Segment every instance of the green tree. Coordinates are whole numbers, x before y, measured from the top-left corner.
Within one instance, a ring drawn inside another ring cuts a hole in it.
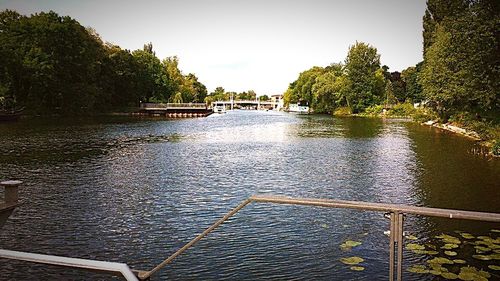
[[[402,71],[401,77],[405,84],[406,95],[409,100],[413,102],[420,102],[424,99],[422,87],[420,82],[420,78],[419,78],[423,62],[419,62],[416,66],[409,67]]]
[[[363,111],[367,107],[379,103],[382,98],[384,90],[385,82],[383,71],[380,67],[380,56],[377,52],[377,49],[365,43],[356,42],[353,46],[350,47],[345,63],[346,76],[349,81],[350,89],[346,98],[349,107],[351,107],[354,113]]]
[[[479,114],[499,113],[500,104],[498,94],[500,71],[498,67],[500,60],[498,49],[499,44],[498,25],[500,21],[498,4],[488,1],[473,1],[465,3],[466,9],[460,6],[460,11],[452,10],[444,16],[442,20],[437,21],[436,30],[432,37],[434,41],[426,51],[424,59],[424,64],[420,79],[425,96],[440,115],[443,120],[447,120],[454,112],[463,111]],[[429,5],[435,2],[429,0]]]

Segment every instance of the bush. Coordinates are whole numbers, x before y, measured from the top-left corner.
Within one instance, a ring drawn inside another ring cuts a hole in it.
[[[432,120],[437,120],[438,118],[437,114],[434,112],[430,110],[422,108],[416,108],[412,116],[413,120],[417,122],[421,122],[421,123]]]
[[[393,108],[389,110],[388,114],[391,116],[406,117],[412,116],[416,111],[416,110],[412,104],[408,103],[401,103],[403,104],[398,104],[393,107]]]
[[[500,156],[500,139],[496,139],[492,147],[492,151],[493,155]]]
[[[370,106],[365,109],[365,113],[368,115],[378,115],[382,113],[383,111],[383,106],[381,105],[374,105]]]
[[[347,116],[352,114],[352,109],[349,107],[340,107],[336,109],[335,110],[333,114],[335,116]]]

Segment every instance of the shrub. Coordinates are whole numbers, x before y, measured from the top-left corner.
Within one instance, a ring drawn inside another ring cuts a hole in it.
[[[383,106],[381,105],[374,105],[370,106],[365,109],[365,113],[368,115],[378,115],[382,113],[383,111]]]
[[[492,147],[492,151],[493,155],[500,156],[500,139],[496,139]]]
[[[349,107],[340,107],[336,109],[335,110],[333,114],[335,116],[347,116],[352,114],[352,109]]]
[[[393,107],[388,113],[390,116],[394,116],[407,117],[412,115],[412,114],[416,112],[416,110],[412,104],[408,103],[401,103],[403,104],[398,104]]]

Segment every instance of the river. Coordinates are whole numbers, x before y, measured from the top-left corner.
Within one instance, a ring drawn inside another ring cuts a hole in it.
[[[0,231],[0,248],[126,263],[133,269],[151,269],[252,194],[266,194],[302,197],[340,199],[493,212],[500,213],[500,160],[474,154],[476,143],[464,137],[404,120],[361,118],[336,118],[318,115],[296,115],[278,112],[236,110],[223,114],[193,119],[170,119],[123,117],[60,119],[33,118],[0,125],[0,179],[18,179],[24,181],[20,193],[23,202]],[[388,280],[388,221],[380,213],[298,206],[251,204],[160,272],[153,280],[173,279],[178,280]],[[433,236],[443,233],[460,238],[463,230],[471,235],[498,239],[500,226],[486,223],[407,216],[404,230],[418,239],[407,241],[435,249],[443,256],[440,239]],[[110,280],[110,276],[3,260],[0,264],[0,280]],[[436,275],[407,272],[415,264],[427,265],[426,261],[436,256],[404,251],[404,280],[436,280]],[[499,265],[499,260],[482,261],[471,257],[474,248],[466,242],[460,244],[453,259],[463,259],[470,265],[489,272],[492,281],[500,274],[486,266]],[[363,257],[363,271],[354,271],[339,259],[353,256]],[[350,240],[362,243],[352,248],[339,247],[342,243]],[[460,265],[447,265],[449,270],[458,274]]]

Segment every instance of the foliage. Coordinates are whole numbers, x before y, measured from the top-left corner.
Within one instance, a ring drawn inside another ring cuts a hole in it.
[[[207,90],[194,75],[184,76],[177,68],[177,58],[162,63],[156,56],[151,43],[144,45],[144,49],[131,52],[111,44],[103,42],[95,30],[81,26],[76,20],[66,16],[60,16],[54,12],[34,14],[28,17],[9,10],[0,11],[0,94],[11,107],[26,107],[26,111],[36,114],[52,114],[57,113],[69,115],[84,114],[99,111],[138,105],[140,101],[166,101],[177,92],[183,93],[183,100],[187,102],[194,100],[203,100]]]
[[[451,6],[449,1],[431,0],[428,4],[428,22],[433,22],[432,34],[427,40],[425,52],[423,69],[420,78],[424,93],[430,104],[438,113],[444,122],[457,110],[464,110],[477,113],[493,112],[500,113],[500,98],[497,93],[500,85],[500,67],[500,57],[498,53],[498,26],[500,19],[498,3],[494,1],[455,1]],[[427,22],[424,17],[424,27]]]
[[[500,156],[500,139],[496,139],[494,143],[492,149],[492,153],[495,155]]]
[[[348,116],[352,114],[353,113],[351,108],[347,107],[340,107],[336,108],[333,114],[333,115],[338,116]]]
[[[384,73],[380,66],[380,56],[377,52],[377,49],[367,44],[356,42],[356,44],[350,47],[345,63],[345,70],[349,86],[349,90],[347,96],[347,103],[349,107],[352,107],[354,113],[361,112],[370,105],[376,104],[381,101],[384,90],[385,82]]]
[[[412,116],[415,112],[416,111],[412,104],[408,103],[401,103],[403,104],[398,104],[396,105],[388,111],[388,115],[393,116],[403,117],[407,117]]]
[[[377,116],[381,114],[382,114],[383,110],[384,109],[382,105],[373,105],[371,106],[370,106],[365,109],[365,113],[366,115]]]
[[[408,101],[417,103],[422,101],[424,99],[423,94],[422,86],[419,79],[420,74],[422,67],[423,62],[419,62],[416,66],[409,67],[402,71],[401,76],[402,80],[405,84],[406,97]]]

